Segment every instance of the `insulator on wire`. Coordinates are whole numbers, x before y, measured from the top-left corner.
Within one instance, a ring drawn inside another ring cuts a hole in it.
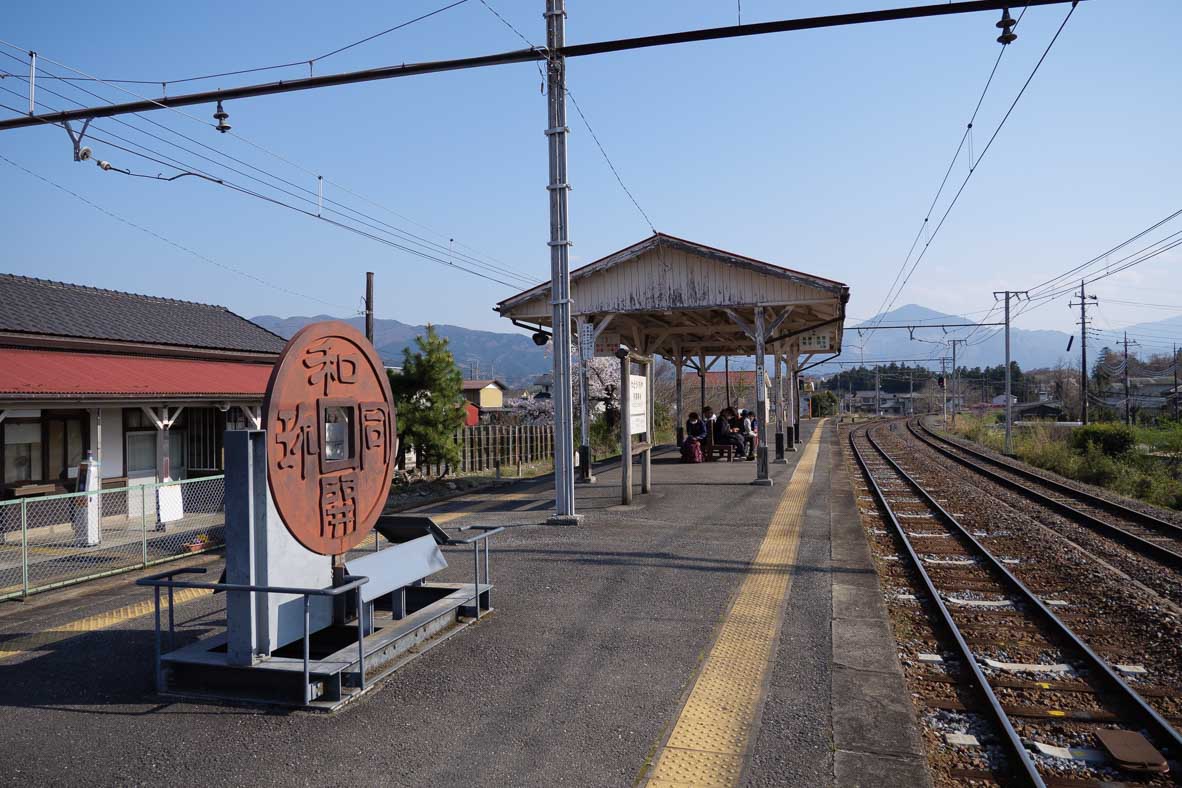
[[[996,23],[996,27],[1004,32],[996,40],[1004,46],[1009,44],[1017,39],[1017,35],[1011,30],[1017,23],[1011,16],[1008,8],[1004,8],[1001,20]]]

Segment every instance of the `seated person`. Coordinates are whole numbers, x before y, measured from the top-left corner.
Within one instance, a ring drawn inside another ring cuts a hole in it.
[[[716,420],[714,434],[714,441],[716,445],[733,445],[738,453],[745,455],[747,451],[746,443],[741,434],[740,427],[736,426],[737,416],[733,408],[728,407],[722,411]]]
[[[747,460],[754,460],[754,450],[757,434],[753,414],[749,411],[743,410],[741,414],[740,427],[740,434],[744,439],[747,445]]]
[[[701,420],[696,412],[691,412],[686,423],[685,432],[686,440],[705,441],[707,436],[707,426],[705,422]]]

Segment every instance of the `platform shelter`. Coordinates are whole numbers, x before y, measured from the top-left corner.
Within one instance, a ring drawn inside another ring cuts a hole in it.
[[[639,360],[661,355],[675,366],[675,410],[680,444],[686,413],[683,388],[683,369],[688,367],[700,374],[700,406],[705,407],[705,374],[727,357],[754,357],[756,365],[755,407],[765,435],[774,431],[776,459],[799,443],[798,373],[816,359],[840,354],[849,286],[839,282],[661,233],[656,234],[571,272],[572,317],[575,323],[581,392],[586,393],[586,360],[592,355],[616,355],[622,346]],[[543,331],[552,324],[550,283],[544,283],[499,302],[495,310],[518,326]],[[582,472],[589,475],[589,413],[586,395],[581,397]],[[756,467],[756,483],[770,483],[767,442],[762,443]],[[768,355],[773,359],[771,402],[764,372]],[[648,391],[652,397],[651,364]]]

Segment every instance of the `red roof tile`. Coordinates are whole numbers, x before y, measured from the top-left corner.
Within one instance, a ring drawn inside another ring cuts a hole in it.
[[[259,399],[264,396],[272,365],[239,362],[0,348],[0,398],[17,399],[58,399],[241,398]]]

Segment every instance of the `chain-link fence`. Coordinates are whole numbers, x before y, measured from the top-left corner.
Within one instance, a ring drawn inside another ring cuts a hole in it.
[[[224,476],[215,476],[174,482],[152,483],[107,490],[36,497],[0,502],[0,601],[142,567],[196,553],[221,545],[224,540]]]

